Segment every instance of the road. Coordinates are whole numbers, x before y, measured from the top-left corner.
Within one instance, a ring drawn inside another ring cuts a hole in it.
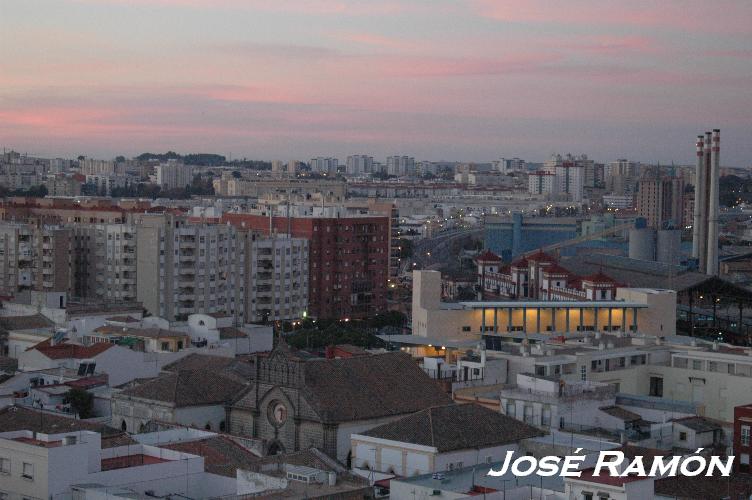
[[[459,238],[464,238],[468,236],[478,235],[483,233],[484,228],[482,226],[468,229],[455,229],[439,233],[433,237],[415,241],[413,245],[413,255],[400,264],[400,275],[406,272],[411,268],[416,269],[428,269],[440,266],[453,256],[449,255],[450,244],[455,240]]]

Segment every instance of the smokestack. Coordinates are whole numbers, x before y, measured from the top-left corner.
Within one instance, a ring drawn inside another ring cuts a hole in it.
[[[708,222],[707,259],[706,274],[716,275],[718,272],[718,246],[719,192],[719,184],[720,168],[719,164],[720,142],[720,129],[714,129],[712,136],[712,144],[709,173],[709,189]]]
[[[712,141],[711,132],[705,132],[703,155],[703,181],[701,215],[701,233],[699,263],[699,272],[706,273],[707,269],[708,235],[708,222],[710,206],[710,185],[711,143]]]
[[[704,144],[703,135],[697,136],[696,151],[697,159],[696,166],[695,187],[693,217],[693,238],[692,257],[700,262],[702,258],[701,251],[702,246],[701,242],[704,241],[702,233],[702,211],[701,211],[704,188],[703,170],[704,164]]]

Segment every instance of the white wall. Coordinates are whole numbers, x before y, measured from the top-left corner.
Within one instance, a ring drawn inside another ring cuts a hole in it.
[[[511,444],[484,448],[478,450],[472,449],[451,451],[453,452],[440,453],[435,456],[434,469],[425,472],[437,472],[449,470],[450,464],[453,464],[454,468],[458,468],[460,462],[462,463],[461,467],[468,467],[473,465],[489,463],[487,457],[491,457],[490,462],[499,462],[503,460],[507,451],[517,451],[520,447],[515,443]]]
[[[205,406],[198,406],[176,409],[175,414],[175,423],[196,427],[200,429],[204,429],[206,424],[210,422],[212,431],[219,431],[220,425],[226,419],[225,409],[223,405],[209,405]]]
[[[351,449],[351,435],[364,432],[384,423],[391,422],[405,415],[387,417],[371,420],[364,422],[356,422],[340,424],[337,429],[337,459],[346,464],[347,456]]]

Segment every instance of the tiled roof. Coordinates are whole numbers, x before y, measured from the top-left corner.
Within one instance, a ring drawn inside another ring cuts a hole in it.
[[[287,464],[295,466],[309,467],[325,471],[334,471],[339,473],[347,471],[345,466],[316,448],[312,448],[278,455],[272,455],[266,456],[260,459],[261,468],[267,464]]]
[[[601,411],[609,415],[626,422],[630,422],[637,421],[641,419],[640,415],[633,412],[627,410],[618,406],[607,406],[599,408]]]
[[[342,351],[354,356],[366,356],[371,354],[362,348],[351,344],[338,344],[334,346],[337,351]]]
[[[692,416],[672,420],[676,423],[680,424],[696,432],[709,432],[722,429],[722,427],[719,423],[707,418],[699,416]]]
[[[246,359],[206,354],[192,353],[191,354],[164,366],[163,371],[171,372],[201,370],[210,370],[233,378],[242,383],[248,383],[254,374],[253,365]]]
[[[128,444],[134,442],[120,430],[101,424],[97,424],[40,411],[17,406],[10,406],[0,410],[0,428],[4,432],[25,430],[50,434],[81,430],[87,430],[101,433],[104,448],[106,439],[109,446],[117,446],[121,443]]]
[[[544,276],[546,274],[564,274],[569,275],[570,273],[568,270],[561,266],[555,263],[544,268],[543,272]]]
[[[582,281],[597,283],[615,283],[615,280],[603,273],[604,272],[599,271],[599,272],[582,278]]]
[[[219,330],[220,338],[221,340],[241,338],[246,338],[248,335],[241,330],[235,327],[223,327],[218,329]]]
[[[8,316],[0,317],[0,328],[10,331],[17,330],[42,329],[55,327],[53,322],[40,314],[35,315],[21,316]]]
[[[520,440],[545,435],[542,431],[515,419],[477,404],[453,404],[427,409],[372,429],[362,434],[382,439],[435,447],[440,452],[474,448],[481,448],[516,443]]]
[[[204,457],[205,468],[207,472],[236,479],[236,469],[255,471],[261,459],[229,438],[219,435],[208,438],[194,441],[178,442],[160,446],[172,450]]]
[[[532,255],[527,256],[527,260],[542,263],[555,263],[558,261],[554,257],[540,250],[538,252]]]
[[[408,414],[433,406],[442,406],[453,402],[447,393],[418,366],[408,353],[392,352],[367,356],[357,356],[334,359],[308,358],[303,352],[290,349],[282,340],[269,355],[256,356],[256,363],[298,363],[303,375],[293,383],[322,423],[341,423]],[[252,385],[233,402],[239,408],[255,408],[258,403],[254,389],[256,385]]]
[[[175,337],[180,338],[189,336],[189,334],[182,332],[169,330],[158,328],[132,328],[117,326],[106,325],[94,329],[94,332],[105,334],[111,334],[128,336],[140,338],[164,338]]]
[[[522,268],[527,268],[529,264],[529,260],[524,257],[521,257],[511,263],[511,267]]]
[[[106,321],[122,323],[138,323],[141,321],[137,319],[130,316],[112,316],[114,317],[106,318]]]
[[[124,390],[121,394],[129,396],[174,404],[177,407],[183,407],[222,404],[231,400],[244,388],[243,384],[234,379],[211,370],[188,370],[166,373],[136,386]]]
[[[323,421],[344,422],[411,413],[433,406],[448,404],[451,400],[441,387],[426,375],[423,371],[412,359],[409,354],[396,352],[382,354],[329,360],[314,359],[305,362],[305,386],[304,393]]]
[[[487,250],[476,257],[476,262],[501,262],[501,258],[497,255],[489,250]]]
[[[729,477],[707,477],[703,475],[694,477],[679,476],[657,479],[654,484],[654,495],[680,500],[714,500],[748,498],[752,495],[752,476],[745,474],[736,474]]]
[[[115,346],[111,343],[103,342],[95,343],[89,346],[85,346],[77,344],[73,344],[66,342],[62,342],[55,345],[50,345],[50,338],[28,349],[29,350],[36,350],[50,359],[83,359],[92,358]]]

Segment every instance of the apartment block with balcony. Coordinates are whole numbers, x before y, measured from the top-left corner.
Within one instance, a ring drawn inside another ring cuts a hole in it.
[[[74,283],[73,292],[78,297],[100,299],[110,301],[122,301],[129,302],[136,301],[136,226],[129,224],[98,224],[94,225],[77,225],[73,227],[74,237]]]
[[[245,254],[248,248],[248,233],[239,232],[229,225],[190,224],[186,218],[169,214],[144,216],[136,231],[137,263],[137,298],[150,313],[172,321],[184,319],[195,313],[221,313],[239,317],[243,316],[243,298],[245,294]]]
[[[221,220],[238,228],[257,231],[267,235],[274,232],[290,234],[294,237],[307,239],[309,247],[308,293],[309,301],[308,315],[317,318],[365,318],[387,310],[386,292],[389,268],[390,228],[390,218],[382,215],[362,214],[351,215],[344,209],[338,211],[328,206],[326,216],[303,214],[287,217],[270,215],[258,211],[251,213],[225,213]]]
[[[71,286],[71,264],[70,259],[72,234],[70,229],[54,226],[37,226],[28,224],[0,223],[0,294],[13,296],[28,290],[47,292],[68,292]]]
[[[299,319],[307,315],[308,301],[308,240],[300,238],[276,235],[267,238],[255,233],[248,238],[249,250],[246,254],[247,262],[246,267],[245,322],[258,322]]]

